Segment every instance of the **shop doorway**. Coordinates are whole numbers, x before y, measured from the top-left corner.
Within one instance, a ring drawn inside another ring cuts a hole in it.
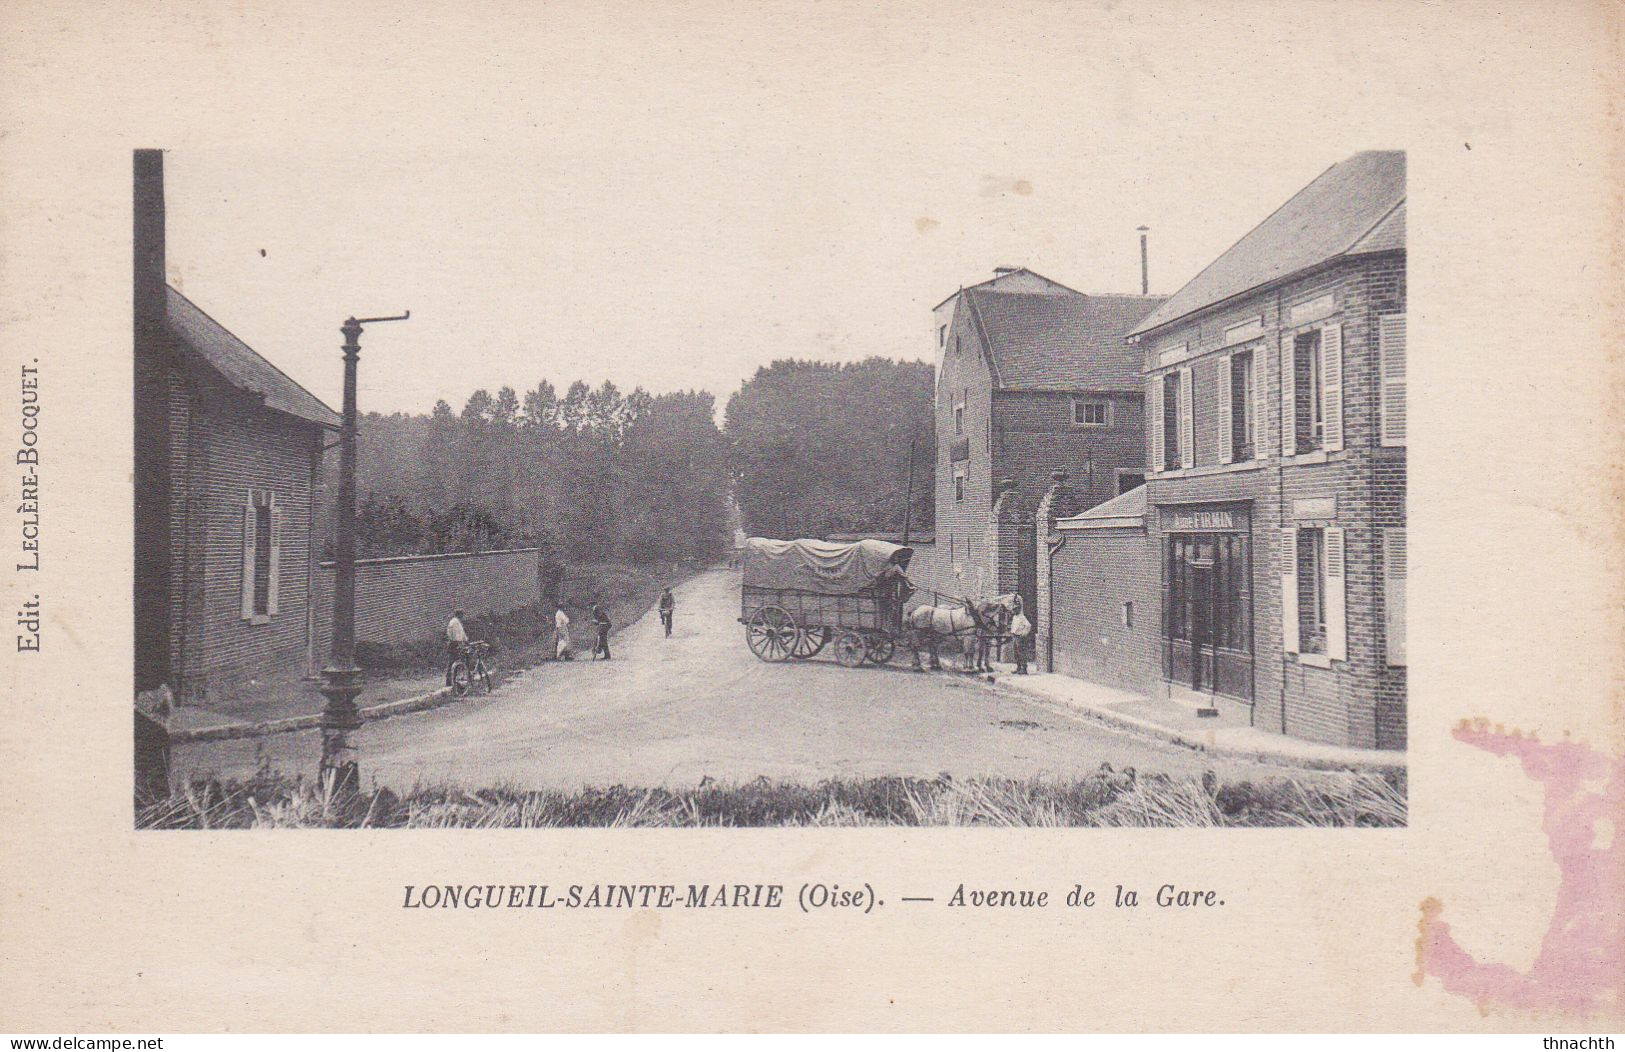
[[[1165,534],[1164,587],[1164,676],[1169,682],[1205,694],[1219,694],[1250,702],[1253,696],[1252,613],[1250,538],[1247,533],[1218,531]]]

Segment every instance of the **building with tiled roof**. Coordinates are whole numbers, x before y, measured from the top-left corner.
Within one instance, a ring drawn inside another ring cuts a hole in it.
[[[1138,515],[1086,515],[1057,522],[1046,571],[1056,599],[1038,618],[1040,666],[1147,689],[1194,705],[1215,719],[1341,746],[1402,750],[1406,742],[1406,166],[1403,152],[1371,150],[1346,159],[1313,180],[1131,329],[1145,381],[1146,484]],[[1121,575],[1101,577],[1103,567],[1121,567]]]
[[[318,553],[315,531],[323,449],[327,436],[342,425],[337,414],[166,282],[162,154],[142,149],[135,157],[134,377],[135,381],[135,690],[141,692],[168,685],[182,703],[201,703],[278,671],[302,670],[311,664]]]
[[[1139,483],[1144,470],[1141,367],[1137,351],[1125,342],[1126,333],[1163,301],[1159,296],[1084,294],[1025,268],[1005,267],[991,280],[959,290],[936,308],[934,339],[937,363],[937,437],[935,547],[914,573],[939,591],[983,595],[1019,591],[1031,601],[1036,563],[1029,530],[1001,533],[999,523],[1029,522],[1053,471],[1067,472],[1085,505],[1102,502]]]

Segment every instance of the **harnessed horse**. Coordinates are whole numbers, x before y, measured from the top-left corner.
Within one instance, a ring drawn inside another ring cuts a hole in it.
[[[1013,593],[978,603],[968,598],[957,601],[955,605],[945,605],[939,601],[938,605],[916,607],[903,618],[913,656],[913,670],[923,671],[920,655],[922,641],[930,655],[930,667],[934,670],[942,668],[937,646],[942,640],[951,638],[963,642],[970,636],[972,641],[962,649],[962,672],[992,672],[989,660],[994,640],[1006,632],[1018,598]]]

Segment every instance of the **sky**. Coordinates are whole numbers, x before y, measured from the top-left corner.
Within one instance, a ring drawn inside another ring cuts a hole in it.
[[[473,390],[611,380],[624,389],[710,389],[722,401],[760,366],[783,356],[848,361],[875,355],[930,360],[932,305],[1002,265],[1026,266],[1084,292],[1139,292],[1139,224],[1150,226],[1151,291],[1168,295],[1309,180],[1360,148],[1404,148],[1378,105],[1350,117],[1343,101],[1380,73],[1391,91],[1422,71],[1351,62],[1328,37],[1299,41],[1300,61],[1326,70],[1282,98],[1257,50],[1236,46],[1236,25],[1208,51],[1160,47],[1161,18],[1202,19],[1199,7],[892,8],[649,6],[609,35],[588,7],[551,7],[494,40],[453,19],[410,26],[417,50],[358,47],[312,86],[327,107],[319,124],[285,91],[227,135],[177,136],[166,151],[170,283],[325,401],[339,405],[342,319],[412,311],[411,321],[371,329],[362,337],[361,409],[426,413],[442,397],[458,409]],[[1274,14],[1269,34],[1291,33],[1291,21]],[[859,33],[848,19],[859,9],[871,16]]]

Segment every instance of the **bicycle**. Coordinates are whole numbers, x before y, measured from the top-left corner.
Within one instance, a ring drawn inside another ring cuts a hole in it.
[[[492,688],[491,676],[484,658],[491,648],[485,641],[471,641],[464,645],[462,653],[452,665],[452,688],[458,697],[465,697],[477,683],[483,694],[490,695]]]

